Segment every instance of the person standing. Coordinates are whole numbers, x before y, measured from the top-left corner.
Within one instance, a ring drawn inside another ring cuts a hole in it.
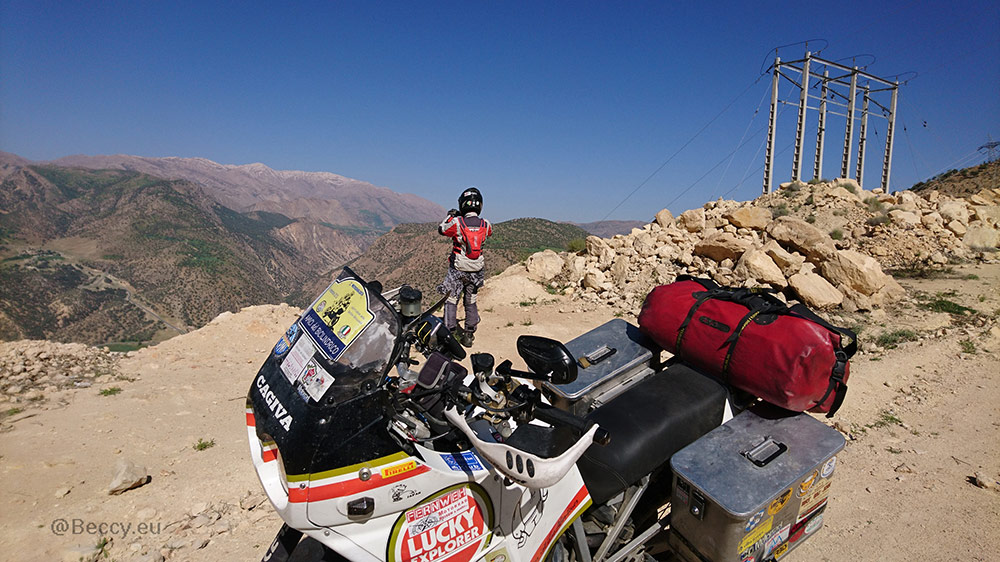
[[[449,270],[444,280],[437,288],[438,292],[447,296],[444,309],[444,322],[446,327],[454,333],[464,347],[471,347],[474,340],[474,334],[480,321],[476,300],[478,289],[483,286],[485,277],[484,266],[483,245],[492,232],[491,223],[479,216],[482,210],[483,200],[482,195],[476,187],[470,187],[463,191],[458,200],[459,208],[450,210],[447,217],[439,224],[438,232],[453,239],[453,247],[449,257]],[[457,317],[457,307],[460,296],[462,296],[465,310],[465,329],[459,327]]]

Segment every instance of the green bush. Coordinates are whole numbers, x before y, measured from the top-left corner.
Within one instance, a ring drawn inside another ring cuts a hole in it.
[[[844,234],[842,230],[838,228],[833,230],[830,233],[830,237],[835,240],[841,240],[844,238]]]
[[[586,243],[585,239],[580,238],[576,238],[569,241],[566,246],[567,251],[577,253],[584,251],[586,248]]]
[[[899,343],[917,340],[918,334],[914,331],[910,329],[900,329],[894,331],[881,334],[876,338],[875,342],[878,346],[890,349],[895,349]]]

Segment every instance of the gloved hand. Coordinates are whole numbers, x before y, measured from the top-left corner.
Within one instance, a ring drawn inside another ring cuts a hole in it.
[[[451,217],[455,217],[459,215],[460,211],[456,209],[450,209],[448,212],[448,216]]]

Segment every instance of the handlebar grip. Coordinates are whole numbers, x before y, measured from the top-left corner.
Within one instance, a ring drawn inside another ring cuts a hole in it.
[[[595,423],[570,413],[545,404],[539,404],[535,406],[534,417],[539,420],[554,426],[566,426],[580,433],[584,433],[590,429]],[[611,437],[609,432],[599,427],[594,437],[594,441],[600,445],[605,446],[610,442]]]

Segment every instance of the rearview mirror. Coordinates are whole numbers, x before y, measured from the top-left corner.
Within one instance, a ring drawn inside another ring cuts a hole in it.
[[[548,374],[552,383],[559,385],[572,383],[577,379],[578,371],[577,364],[566,347],[559,341],[544,337],[528,335],[523,335],[518,338],[516,345],[518,353],[528,367],[539,376]]]

